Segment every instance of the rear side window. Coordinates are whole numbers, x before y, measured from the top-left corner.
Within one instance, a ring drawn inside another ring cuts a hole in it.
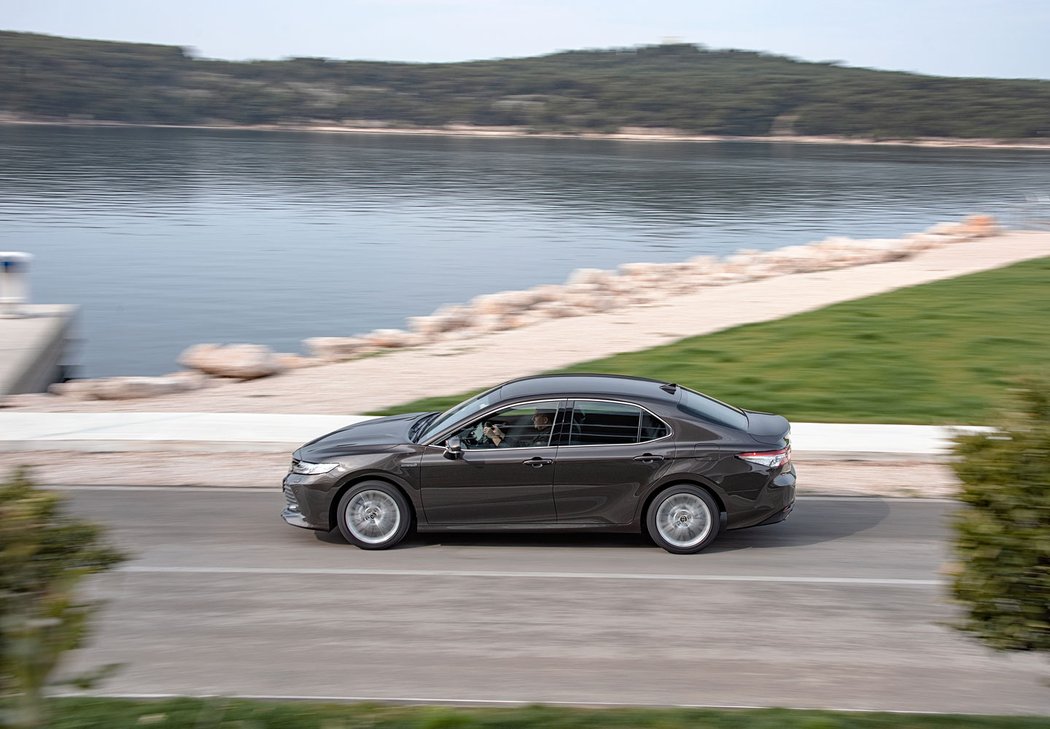
[[[729,426],[741,430],[746,430],[748,426],[747,416],[742,412],[724,403],[681,387],[681,398],[678,404],[678,408],[687,414],[707,421]]]
[[[619,403],[592,401],[577,401],[570,420],[565,423],[562,442],[568,445],[604,445],[631,444],[643,442],[666,436],[670,432],[667,425],[651,414],[636,406]]]

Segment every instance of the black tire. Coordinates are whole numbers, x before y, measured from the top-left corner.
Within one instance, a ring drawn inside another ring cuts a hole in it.
[[[714,499],[705,489],[689,484],[679,484],[668,487],[657,495],[649,505],[646,515],[646,528],[649,536],[657,545],[674,554],[693,554],[701,551],[716,539],[720,528],[720,511]]]
[[[412,523],[412,510],[407,500],[399,489],[383,481],[364,481],[353,486],[342,495],[338,504],[337,519],[339,531],[346,540],[362,549],[373,550],[387,549],[396,545],[408,534]]]

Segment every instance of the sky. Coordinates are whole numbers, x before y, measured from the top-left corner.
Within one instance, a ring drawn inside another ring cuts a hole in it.
[[[233,60],[282,58],[294,56],[425,62],[533,56],[563,50],[651,45],[672,40],[722,48],[764,51],[812,61],[839,61],[847,65],[939,75],[1050,79],[1050,0],[306,0],[0,0],[0,29],[84,38],[169,44],[191,48],[198,56]]]

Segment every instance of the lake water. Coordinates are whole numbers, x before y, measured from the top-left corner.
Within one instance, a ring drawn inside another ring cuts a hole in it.
[[[992,213],[1008,224],[1021,225],[1025,197],[1050,192],[1050,152],[727,143],[713,144],[282,133],[163,129],[0,127],[0,250],[25,250],[36,256],[30,277],[34,302],[81,304],[79,374],[86,376],[169,373],[183,348],[199,342],[254,342],[283,351],[301,351],[301,339],[314,336],[348,336],[381,327],[403,327],[405,317],[429,313],[442,304],[465,302],[477,294],[561,282],[577,267],[611,268],[630,261],[678,261],[700,254],[726,255],[741,248],[767,249],[835,236],[894,237],[975,212]]]

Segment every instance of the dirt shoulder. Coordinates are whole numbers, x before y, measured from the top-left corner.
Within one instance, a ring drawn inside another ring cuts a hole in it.
[[[27,454],[0,453],[0,477],[5,477],[20,465],[30,465],[35,479],[42,485],[61,486],[200,487],[236,488],[271,488],[277,504],[281,501],[280,484],[289,467],[290,453],[248,453],[226,452],[220,454],[163,452],[93,453],[64,451],[38,451]],[[959,484],[946,464],[916,461],[896,462],[810,459],[795,459],[799,477],[798,495],[803,496],[823,495],[895,498],[953,498]]]

